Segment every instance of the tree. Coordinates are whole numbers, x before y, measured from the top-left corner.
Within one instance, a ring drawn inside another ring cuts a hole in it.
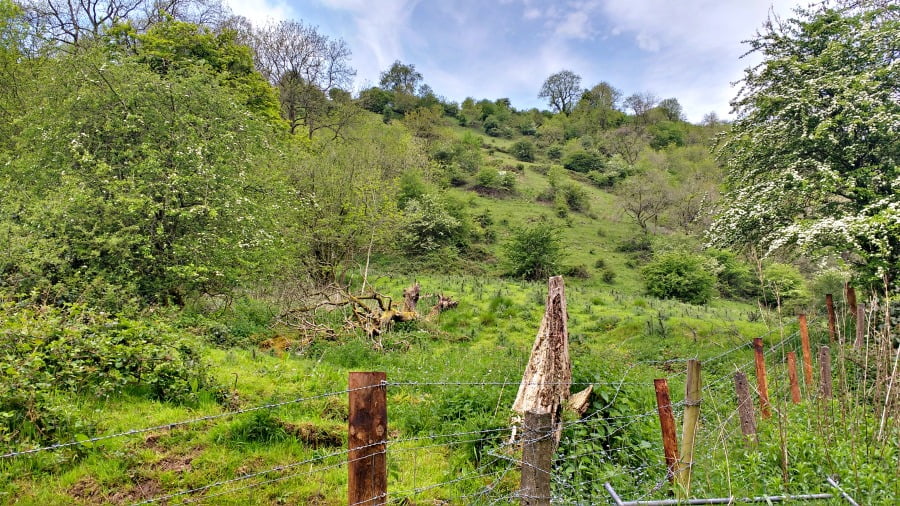
[[[292,134],[303,125],[310,140],[318,130],[330,130],[334,137],[339,137],[355,115],[355,109],[348,101],[329,99],[332,90],[342,90],[350,85],[356,71],[349,65],[350,49],[342,39],[334,40],[319,33],[315,28],[296,21],[282,21],[256,30],[253,39],[257,68],[278,90],[283,116],[289,123]]]
[[[531,280],[540,280],[558,274],[563,256],[563,250],[559,231],[553,227],[551,223],[539,222],[532,225],[514,229],[509,241],[504,246],[508,267],[512,276]]]
[[[587,128],[592,131],[598,129],[605,129],[616,126],[624,115],[617,107],[622,96],[622,92],[606,82],[601,82],[583,93],[574,111],[582,120],[588,123]]]
[[[563,70],[548,77],[543,84],[539,93],[538,98],[543,98],[548,100],[549,104],[554,110],[568,115],[571,111],[574,105],[582,93],[582,89],[580,88],[581,78],[573,72],[568,70]]]
[[[814,10],[796,9],[794,17],[785,22],[771,18],[757,37],[750,41],[751,51],[762,56],[762,62],[746,70],[739,95],[731,102],[738,116],[726,138],[717,146],[717,155],[727,168],[728,208],[717,218],[710,232],[714,244],[760,244],[769,252],[794,247],[817,254],[832,252],[845,254],[864,273],[895,278],[900,270],[900,144],[897,140],[897,126],[900,122],[900,52],[900,6],[882,2],[861,1],[848,6],[830,4]]]
[[[659,102],[657,106],[663,113],[667,120],[674,122],[680,121],[684,121],[684,116],[682,107],[676,98],[666,98]]]
[[[143,32],[153,24],[168,19],[172,19],[210,27],[217,26],[227,19],[228,9],[218,0],[80,0],[76,1],[54,0],[27,0],[22,3],[28,20],[38,38],[43,39],[52,45],[64,48],[83,46],[86,42],[95,41],[106,30],[118,23],[128,23],[139,32]]]
[[[0,202],[0,217],[5,220],[0,249],[5,252],[0,268],[3,280],[23,290],[42,290],[56,301],[74,301],[86,290],[107,291],[120,302],[136,296],[148,301],[180,303],[189,293],[221,293],[233,287],[241,275],[271,261],[260,262],[274,235],[271,207],[280,198],[276,174],[269,174],[269,148],[278,139],[267,118],[248,110],[240,93],[225,83],[210,67],[199,62],[175,72],[160,73],[136,56],[111,56],[105,47],[52,59],[36,70],[24,90],[20,125],[28,125],[15,134],[16,154],[0,153],[5,172],[0,178],[0,194],[17,196]]]
[[[647,114],[656,106],[658,99],[654,94],[647,92],[642,92],[640,93],[635,93],[625,98],[624,102],[625,106],[632,110],[636,118],[646,123]]]
[[[668,175],[665,171],[658,169],[649,169],[644,172],[626,179],[617,191],[623,211],[635,221],[645,233],[648,232],[650,223],[655,222],[658,218],[671,204],[672,198]]]
[[[390,68],[381,73],[379,83],[381,88],[397,93],[401,93],[409,95],[414,95],[419,88],[419,84],[423,78],[422,74],[418,72],[413,64],[404,64],[398,60],[392,64]]]
[[[419,144],[407,130],[398,124],[383,125],[380,119],[364,116],[349,128],[345,137],[328,143],[315,152],[300,154],[289,170],[290,181],[295,199],[295,235],[301,243],[298,258],[300,270],[318,282],[328,282],[341,279],[351,259],[370,248],[377,248],[389,240],[396,239],[393,226],[397,218],[397,182],[402,174],[413,168],[426,166],[427,162]]]

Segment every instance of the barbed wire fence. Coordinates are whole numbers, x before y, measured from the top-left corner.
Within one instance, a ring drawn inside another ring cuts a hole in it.
[[[383,459],[395,485],[349,504],[408,504],[423,500],[462,502],[468,504],[504,504],[514,502],[589,504],[610,501],[609,482],[617,480],[618,489],[638,493],[632,502],[671,494],[672,473],[663,458],[657,407],[651,405],[652,383],[630,379],[631,372],[640,367],[651,367],[662,373],[694,359],[683,359],[638,361],[630,363],[618,381],[570,383],[572,387],[592,387],[607,394],[596,397],[586,415],[566,418],[556,427],[536,436],[534,430],[516,431],[516,422],[494,426],[399,436],[382,427],[379,437],[368,444],[327,452],[142,499],[134,504],[182,504],[201,503],[292,480],[315,479],[325,473]],[[268,411],[333,397],[347,397],[376,390],[395,393],[410,390],[429,393],[475,389],[501,389],[497,396],[498,411],[505,403],[511,386],[520,387],[515,377],[480,381],[450,381],[439,379],[403,379],[309,395],[219,413],[33,448],[20,449],[0,455],[0,462],[75,447],[88,447],[111,440],[208,424],[254,412]],[[756,358],[746,358],[752,347],[745,342],[705,359],[704,369],[713,372],[701,389],[704,404],[694,443],[708,458],[729,451],[729,444],[740,440],[739,413],[730,389],[734,373],[758,374],[752,370]],[[549,494],[530,496],[521,489],[518,479],[523,467],[534,466],[523,459],[523,449],[546,441],[552,437],[555,454],[548,467],[536,467],[534,471],[549,478]],[[443,466],[443,474],[418,473],[424,454],[450,457],[464,447],[477,455],[460,459],[459,464]],[[784,365],[786,348],[797,349],[799,330],[781,337],[762,352],[765,360],[774,365]],[[790,381],[783,367],[774,367],[770,377],[772,405],[780,418],[779,403],[787,403]],[[676,418],[682,418],[688,401],[682,400],[670,404]],[[685,369],[665,373],[665,379],[681,383]],[[624,397],[646,401],[621,405]],[[752,388],[758,399],[763,395],[758,387]],[[349,432],[355,431],[351,412]],[[814,394],[807,385],[807,397]]]

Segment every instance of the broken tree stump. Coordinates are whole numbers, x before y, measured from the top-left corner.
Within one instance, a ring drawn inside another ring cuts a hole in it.
[[[549,286],[545,312],[541,323],[512,409],[519,413],[551,414],[558,439],[559,436],[560,411],[568,398],[571,385],[571,365],[568,348],[567,313],[563,278],[559,275],[549,278]]]

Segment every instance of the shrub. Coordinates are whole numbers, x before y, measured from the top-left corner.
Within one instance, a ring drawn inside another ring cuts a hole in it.
[[[463,221],[453,213],[446,202],[429,194],[409,201],[404,212],[404,223],[402,232],[399,239],[400,246],[409,254],[419,254],[435,250],[448,245],[465,245],[468,239]]]
[[[483,188],[496,191],[511,192],[515,190],[516,177],[511,171],[502,170],[498,170],[491,167],[485,167],[479,171],[476,177],[476,184]]]
[[[517,160],[525,162],[533,162],[535,158],[535,147],[533,143],[527,140],[520,140],[513,144],[510,150],[510,152]]]
[[[658,256],[642,270],[647,292],[651,295],[662,298],[672,298],[694,304],[702,304],[708,302],[712,295],[716,279],[705,263],[703,257],[682,252],[669,252]]]
[[[717,271],[717,287],[720,293],[724,296],[733,298],[738,297],[754,297],[759,295],[759,283],[750,266],[738,258],[736,254],[728,250],[708,250],[707,255],[714,259],[718,266]]]
[[[563,252],[560,234],[550,223],[542,222],[530,226],[514,229],[510,239],[503,245],[510,276],[532,280],[540,280],[556,274],[560,268],[560,263],[563,257]]]
[[[605,160],[601,155],[584,151],[578,151],[571,154],[564,159],[563,165],[566,169],[586,174],[593,170],[601,171],[605,166]]]
[[[575,183],[569,183],[562,186],[561,191],[564,196],[565,201],[570,210],[582,212],[590,209],[589,193],[582,187]]]
[[[581,265],[570,266],[566,267],[563,273],[565,276],[574,278],[583,279],[590,279],[590,273],[586,265],[581,264]]]
[[[763,294],[767,305],[774,307],[780,303],[783,307],[792,309],[808,301],[809,295],[805,280],[797,268],[791,265],[780,263],[772,263],[763,267]]]
[[[552,145],[547,150],[547,156],[552,160],[559,160],[562,158],[563,150],[561,146],[557,145]]]
[[[72,431],[90,432],[90,428],[74,426],[62,407],[71,404],[73,393],[105,397],[127,392],[163,401],[196,402],[204,393],[214,399],[220,392],[201,361],[194,341],[162,321],[154,319],[132,319],[87,309],[78,305],[71,305],[64,309],[10,304],[0,307],[0,434],[0,440],[8,438],[46,440],[73,436]]]
[[[601,279],[606,283],[611,284],[614,282],[616,275],[615,271],[607,267],[602,270]]]

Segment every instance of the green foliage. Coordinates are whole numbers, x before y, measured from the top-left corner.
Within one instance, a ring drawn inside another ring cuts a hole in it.
[[[694,304],[703,304],[709,301],[712,296],[716,278],[709,270],[703,257],[683,252],[668,252],[657,255],[642,271],[647,292],[651,295],[662,298],[674,298],[681,301]]]
[[[535,159],[535,147],[533,143],[527,140],[520,140],[513,144],[510,149],[510,153],[518,160],[526,162],[533,162]]]
[[[197,350],[197,343],[160,319],[114,316],[78,305],[71,305],[63,309],[7,303],[0,305],[0,422],[0,440],[49,440],[70,436],[73,429],[88,431],[88,427],[76,427],[60,414],[64,395],[83,394],[105,398],[129,392],[155,399],[182,402],[196,402],[202,394],[217,396],[218,388],[210,378]]]
[[[558,273],[563,259],[563,251],[561,238],[559,232],[550,222],[539,222],[532,225],[514,229],[509,239],[504,245],[504,249],[509,274],[514,277],[532,280],[543,280]]]
[[[417,199],[431,191],[431,187],[425,180],[421,171],[417,169],[411,169],[400,175],[397,199],[399,209],[405,209],[407,204],[411,200]]]
[[[233,90],[235,96],[240,96],[245,107],[274,121],[280,118],[280,106],[277,95],[261,74],[255,70],[251,48],[237,43],[237,33],[232,30],[224,30],[217,33],[197,25],[168,18],[151,26],[146,32],[134,35],[137,43],[137,60],[160,74],[183,71],[194,72],[197,66],[205,66],[226,86]]]
[[[864,2],[836,9],[833,4],[796,10],[793,18],[782,22],[769,21],[750,46],[762,59],[762,63],[746,70],[740,93],[733,103],[739,117],[718,147],[718,156],[728,169],[728,208],[717,218],[711,236],[720,244],[761,244],[770,251],[796,246],[813,255],[854,252],[858,268],[868,275],[897,277],[900,267],[900,171],[900,145],[896,141],[896,125],[900,123],[900,103],[897,99],[898,75],[896,48],[900,46],[900,7],[890,2]]]
[[[498,170],[492,167],[485,167],[480,170],[476,176],[476,184],[482,188],[490,190],[505,192],[514,192],[516,185],[516,177],[513,172],[506,170]]]
[[[717,282],[716,287],[723,296],[734,298],[745,298],[758,296],[760,283],[750,265],[740,259],[736,254],[729,250],[710,249],[706,251],[707,255],[716,261],[718,266],[716,270]]]
[[[371,115],[347,130],[347,139],[330,142],[311,153],[293,153],[289,173],[294,199],[291,203],[294,221],[292,229],[297,240],[299,268],[318,281],[333,281],[355,256],[368,249],[370,244],[377,250],[386,250],[394,238],[392,226],[399,217],[397,186],[399,177],[412,169],[425,166],[427,162],[419,144],[402,125],[384,125]]]
[[[792,265],[780,263],[769,263],[763,267],[763,294],[766,304],[773,307],[779,304],[790,310],[809,301],[809,293],[803,275]]]
[[[205,66],[190,66],[163,74],[154,72],[136,58],[121,56],[113,63],[103,52],[81,52],[46,63],[34,74],[35,83],[20,120],[24,127],[13,140],[18,147],[14,155],[0,153],[7,166],[0,180],[0,192],[19,197],[0,202],[7,232],[0,239],[0,248],[8,252],[0,262],[1,279],[22,292],[43,291],[56,300],[74,300],[82,291],[116,287],[120,301],[136,295],[147,301],[182,302],[186,295],[197,292],[218,293],[232,288],[242,274],[262,266],[263,246],[273,245],[272,206],[278,203],[279,186],[266,166],[267,147],[278,139],[267,120],[238,105],[245,101]]]
[[[414,255],[434,251],[446,246],[465,247],[469,244],[471,228],[461,206],[457,203],[431,194],[425,194],[418,198],[408,201],[403,214],[403,231],[399,241],[401,247],[407,254]]]
[[[605,161],[604,157],[596,153],[584,151],[577,151],[565,157],[563,161],[563,166],[567,169],[575,172],[586,173],[593,171],[602,171],[605,166]]]
[[[665,120],[654,124],[648,129],[651,136],[650,146],[656,149],[661,149],[672,145],[679,146],[683,146],[685,142],[685,123]]]

